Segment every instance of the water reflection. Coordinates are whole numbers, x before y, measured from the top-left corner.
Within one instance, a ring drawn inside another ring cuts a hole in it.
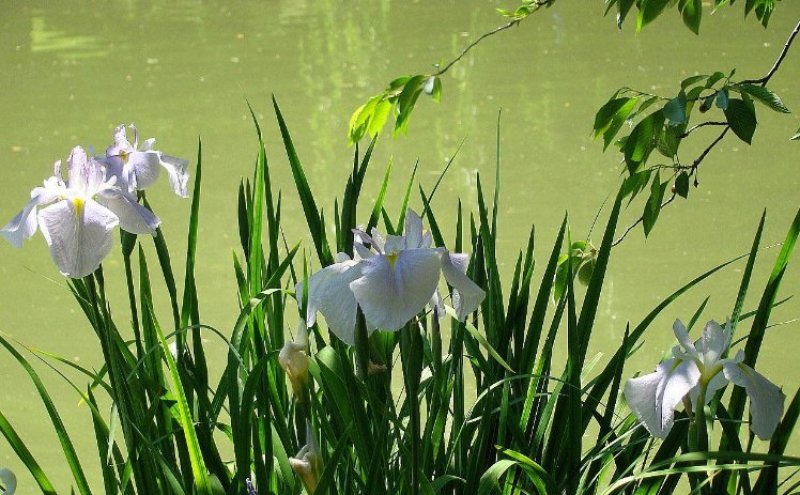
[[[40,53],[51,52],[60,59],[74,59],[90,57],[102,57],[108,55],[108,50],[104,49],[98,36],[74,33],[70,33],[52,28],[44,17],[38,15],[31,18],[30,43],[30,49],[32,53]]]

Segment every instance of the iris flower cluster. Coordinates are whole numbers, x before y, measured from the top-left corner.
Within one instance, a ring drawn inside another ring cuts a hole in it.
[[[41,230],[54,261],[62,274],[72,278],[84,277],[94,272],[109,253],[113,243],[113,229],[118,226],[129,233],[155,235],[160,219],[138,202],[137,192],[145,189],[156,181],[162,168],[166,169],[172,190],[181,197],[187,197],[188,162],[153,149],[154,139],[145,140],[140,149],[137,129],[132,123],[128,128],[133,132],[133,142],[128,141],[125,125],[119,125],[115,130],[112,144],[103,156],[90,156],[80,145],[73,148],[66,162],[66,180],[63,173],[61,160],[55,162],[53,175],[44,180],[43,185],[32,190],[29,202],[0,232],[13,245],[20,248],[24,240]]]

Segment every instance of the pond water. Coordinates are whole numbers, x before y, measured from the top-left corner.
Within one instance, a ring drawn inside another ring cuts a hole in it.
[[[343,189],[353,156],[345,138],[350,112],[397,75],[430,71],[432,63],[451,59],[476,36],[502,23],[494,8],[509,4],[476,1],[406,2],[376,1],[351,4],[340,1],[152,1],[72,2],[66,6],[40,0],[6,5],[0,25],[0,103],[5,116],[0,127],[0,224],[15,215],[30,192],[77,143],[104,149],[116,124],[135,121],[144,137],[158,137],[158,149],[187,158],[195,157],[198,136],[202,138],[204,167],[198,275],[202,320],[228,333],[236,317],[236,295],[231,256],[238,244],[235,195],[240,178],[250,174],[257,147],[246,103],[251,102],[264,127],[274,182],[284,190],[283,218],[289,242],[309,239],[276,129],[269,96],[277,95],[315,194],[328,212]],[[566,210],[575,236],[584,236],[603,201],[617,189],[620,170],[617,155],[590,137],[594,113],[620,85],[673,95],[681,78],[736,67],[741,78],[760,77],[769,69],[800,14],[798,2],[781,2],[768,30],[742,15],[741,5],[705,17],[700,38],[692,35],[672,13],[637,36],[630,25],[618,32],[613,16],[603,17],[603,2],[563,2],[479,46],[445,76],[442,102],[420,101],[406,137],[381,139],[365,189],[373,197],[389,160],[395,164],[388,205],[396,209],[416,159],[420,161],[418,179],[429,190],[448,158],[465,141],[434,202],[445,226],[454,214],[457,196],[474,212],[477,173],[493,187],[497,113],[503,109],[499,263],[509,276],[532,223],[536,225],[538,258],[542,267]],[[800,203],[799,143],[787,141],[800,124],[797,114],[781,115],[759,107],[759,128],[751,147],[729,135],[701,165],[701,187],[666,209],[648,240],[638,228],[614,252],[590,352],[614,352],[629,320],[634,324],[668,294],[702,272],[749,249],[761,212],[768,211],[764,245],[780,242]],[[91,367],[99,367],[99,346],[52,262],[43,239],[38,235],[20,251],[0,242],[0,330],[24,343]],[[0,353],[0,409],[18,430],[59,488],[67,490],[70,477],[54,434],[33,386],[8,353]],[[739,263],[688,294],[653,326],[643,348],[625,372],[649,371],[672,340],[671,323],[677,317],[687,320],[708,294],[707,316],[722,320],[731,312],[743,266]],[[93,478],[98,480],[89,412],[63,379],[36,361]],[[761,356],[759,368],[792,395],[799,385],[797,323],[771,328]],[[164,180],[149,196],[171,243],[175,266],[181,266],[189,203],[172,196]],[[791,109],[800,108],[800,53],[792,52],[770,85]],[[105,264],[114,306],[125,311],[121,259],[115,252]],[[754,308],[778,250],[763,250],[745,309]],[[24,487],[30,483],[7,444],[0,440],[0,463],[18,471]],[[800,306],[792,300],[774,312],[773,323],[799,317]],[[797,268],[791,265],[784,281],[784,295],[799,293]],[[711,130],[682,153],[699,152],[715,135]],[[619,222],[625,226],[639,216],[638,202]],[[167,303],[158,312],[169,322]]]

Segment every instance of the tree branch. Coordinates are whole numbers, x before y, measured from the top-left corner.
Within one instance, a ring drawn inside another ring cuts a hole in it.
[[[678,136],[681,140],[682,139],[690,135],[694,131],[699,128],[707,126],[727,126],[728,124],[727,122],[713,121],[707,121],[709,122],[704,122],[693,126],[688,129],[683,133]]]
[[[780,54],[767,74],[759,79],[753,79],[741,81],[741,83],[758,84],[765,86],[776,72],[778,71],[798,33],[800,33],[800,20],[798,22],[786,41]]]
[[[528,16],[520,18],[516,18],[503,25],[499,26],[488,32],[484,33],[464,48],[457,57],[450,61],[436,72],[433,76],[440,76],[447,72],[451,67],[457,63],[471,50],[486,38],[490,37],[520,24]],[[527,15],[529,15],[537,11],[542,7],[549,6],[553,4],[556,0],[537,0],[532,3],[533,10]]]
[[[682,136],[684,137],[699,127],[723,125],[725,126],[721,133],[712,141],[690,165],[686,166],[678,166],[673,168],[680,170],[688,170],[688,174],[695,177],[694,182],[696,188],[698,184],[696,175],[698,168],[714,147],[723,139],[730,129],[730,125],[726,122],[705,122],[688,129]],[[790,49],[800,31],[800,20],[798,22],[788,37],[779,55],[766,75],[760,78],[743,80],[738,84],[758,84],[765,86],[780,68]],[[642,214],[636,221],[629,225],[617,239],[612,243],[612,247],[616,246],[622,242],[631,231],[643,221],[644,217]],[[674,191],[670,198],[661,204],[660,209],[662,209],[672,202],[677,197]]]

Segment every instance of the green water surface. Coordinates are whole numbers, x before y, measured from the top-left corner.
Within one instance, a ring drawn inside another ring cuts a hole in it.
[[[452,58],[472,39],[503,22],[494,10],[514,2],[448,1],[171,1],[47,2],[1,2],[0,43],[0,225],[26,203],[30,189],[41,182],[76,143],[103,151],[116,124],[135,121],[144,137],[157,137],[157,149],[193,160],[201,136],[204,168],[197,280],[203,321],[229,334],[238,310],[231,254],[238,251],[235,195],[241,177],[250,175],[257,147],[246,104],[250,101],[264,126],[274,183],[283,189],[283,216],[288,242],[310,241],[269,103],[271,94],[278,97],[317,199],[332,214],[334,196],[341,196],[353,156],[345,136],[350,112],[397,75],[433,71],[431,64]],[[629,25],[621,33],[599,0],[565,0],[509,31],[486,41],[443,77],[443,102],[419,101],[407,137],[381,139],[364,191],[373,198],[389,159],[395,164],[388,204],[396,209],[415,161],[419,159],[418,179],[429,191],[448,158],[465,142],[434,203],[450,239],[457,197],[463,198],[466,210],[475,211],[476,174],[494,186],[496,114],[502,109],[502,158],[498,261],[509,276],[532,223],[536,225],[538,261],[542,267],[564,213],[569,211],[573,236],[584,236],[603,201],[615,192],[620,180],[619,155],[590,138],[594,113],[620,85],[674,95],[683,77],[736,67],[741,78],[760,77],[769,69],[800,14],[800,2],[781,1],[767,31],[737,5],[704,18],[701,37],[691,34],[672,12],[637,36]],[[614,251],[590,351],[607,354],[618,346],[628,321],[635,323],[668,294],[701,272],[749,249],[761,212],[768,209],[764,245],[780,242],[800,203],[800,143],[787,141],[800,124],[797,114],[782,115],[758,108],[759,127],[751,147],[729,134],[700,167],[701,187],[666,209],[647,241],[639,228]],[[38,234],[20,250],[0,242],[0,331],[30,345],[91,367],[100,367],[99,345],[50,258],[43,238]],[[0,409],[16,427],[59,490],[69,491],[70,474],[36,391],[9,353],[0,353]],[[672,319],[688,319],[707,294],[711,296],[706,315],[723,321],[732,309],[743,265],[739,263],[685,296],[655,324],[625,375],[651,369],[672,341]],[[92,479],[100,481],[90,413],[63,379],[37,361]],[[770,329],[758,367],[791,397],[799,385],[797,323]],[[173,196],[164,179],[148,193],[172,247],[176,272],[181,273],[189,202]],[[792,110],[800,109],[800,46],[769,84]],[[126,321],[122,260],[116,249],[104,265],[119,323]],[[763,250],[746,309],[753,309],[778,250]],[[0,463],[20,473],[20,493],[32,493],[31,483],[5,441],[0,439]],[[717,135],[712,129],[681,148],[683,160],[694,156]],[[800,317],[800,305],[792,300],[774,312],[773,323]],[[797,266],[791,265],[784,281],[784,295],[799,293]],[[209,360],[222,363],[226,350],[217,342],[210,342]],[[621,218],[621,226],[633,222],[642,210],[639,202]],[[161,321],[170,321],[165,298]],[[86,380],[68,373],[82,389]]]

